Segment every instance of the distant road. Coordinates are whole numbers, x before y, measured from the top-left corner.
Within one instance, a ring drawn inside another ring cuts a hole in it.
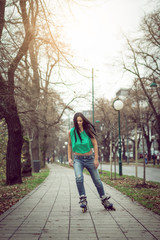
[[[160,168],[158,168],[146,167],[146,180],[149,181],[160,182]],[[131,176],[135,176],[135,166],[131,165],[128,166],[124,165],[122,167],[122,174],[125,175]],[[142,166],[138,166],[138,176],[139,178],[143,178],[143,168]],[[102,170],[105,170],[110,171],[110,165],[108,165],[102,164]],[[116,166],[116,172],[119,173],[119,166]],[[114,174],[114,166],[112,166],[112,170]],[[101,169],[101,165],[100,164],[99,169]]]

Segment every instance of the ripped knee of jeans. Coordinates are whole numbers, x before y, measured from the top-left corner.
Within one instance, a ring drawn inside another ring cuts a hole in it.
[[[83,176],[81,175],[77,175],[76,178],[76,182],[83,182]]]

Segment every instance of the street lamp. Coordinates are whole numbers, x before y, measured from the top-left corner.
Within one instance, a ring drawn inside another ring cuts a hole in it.
[[[157,87],[157,85],[154,79],[153,81],[150,85],[150,87]]]
[[[115,99],[112,105],[114,109],[114,110],[118,111],[118,119],[119,135],[118,147],[119,151],[119,175],[122,176],[122,167],[121,152],[121,141],[120,126],[120,111],[123,107],[124,104],[123,103],[118,97],[116,100]]]
[[[95,122],[94,121],[94,70],[92,67],[92,120],[93,126]]]

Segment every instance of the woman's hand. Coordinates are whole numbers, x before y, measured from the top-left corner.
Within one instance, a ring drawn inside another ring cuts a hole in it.
[[[98,160],[94,160],[94,165],[96,169],[97,169],[99,165],[99,161]]]
[[[70,131],[69,130],[68,137],[68,158],[69,166],[73,167],[73,162],[71,158],[72,156],[72,147],[70,135]]]
[[[68,162],[69,162],[69,166],[73,167],[73,163],[72,159],[69,159]]]
[[[94,148],[94,157],[95,155],[94,163],[94,167],[97,169],[99,165],[98,156],[98,147],[96,138],[91,138],[92,143]]]

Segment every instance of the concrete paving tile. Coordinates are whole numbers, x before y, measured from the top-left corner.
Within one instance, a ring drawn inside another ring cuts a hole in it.
[[[62,234],[67,234],[68,232],[68,226],[64,227],[54,227],[50,229],[45,227],[45,230],[44,228],[42,232],[45,233],[54,233],[59,234],[57,233]]]
[[[55,224],[51,223],[53,224],[47,223],[45,226],[45,228],[50,229],[54,228],[57,227],[55,228],[62,227],[69,227],[69,223],[65,224],[67,223],[57,223]]]
[[[101,216],[99,217],[103,216],[110,215],[110,211],[104,210],[103,208],[101,209],[96,210],[98,211],[94,210],[90,210],[90,211],[92,214],[92,215],[96,217],[97,215],[97,217]]]
[[[33,228],[22,228],[20,227],[16,232],[16,234],[35,234],[39,235],[42,231],[42,229],[37,228],[39,229]]]
[[[128,240],[155,240],[157,239],[152,236],[148,236],[150,237],[129,237]]]
[[[69,225],[69,219],[62,219],[64,220],[58,219],[51,219],[45,223],[47,224],[45,225],[51,226],[64,225]]]
[[[68,232],[67,234],[63,234],[49,233],[43,233],[40,237],[39,239],[42,240],[52,239],[57,240],[67,240],[68,238]]]
[[[75,239],[73,240],[77,239],[81,240],[82,239],[86,240],[87,238],[87,240],[90,239],[97,239],[96,235],[94,234],[96,233],[92,233],[88,232],[86,233],[79,232],[75,233],[70,233],[69,238],[70,239]]]
[[[8,224],[6,223],[2,224],[0,224],[0,229],[7,229],[8,228]],[[9,224],[10,228],[10,229],[14,229],[18,227],[20,225],[18,224],[14,225],[16,224],[13,225]]]
[[[100,225],[107,225],[105,226],[109,225],[113,225],[116,224],[117,225],[116,221],[112,219],[113,220],[103,219],[94,219],[94,223]]]
[[[70,222],[71,224],[78,223],[83,223],[81,224],[85,223],[83,224],[92,223],[93,223],[91,217],[89,219],[88,217],[84,219],[79,218],[79,219],[70,218]],[[85,214],[84,213],[84,215],[85,215]],[[83,215],[82,214],[82,216],[83,216]],[[90,215],[89,214],[89,216],[90,216]]]
[[[6,237],[0,237],[0,240],[8,240],[10,238]]]
[[[2,232],[0,234],[0,240],[3,236],[3,238],[8,238],[9,239],[12,235],[12,233]]]
[[[125,231],[125,234],[128,238],[133,237],[142,237],[143,238],[152,237],[152,236],[147,230],[143,230],[137,231],[131,230],[133,231]]]
[[[3,234],[1,235],[6,234],[13,234],[16,230],[18,228],[13,228],[15,229],[8,227],[10,228],[4,228],[6,229],[2,228],[4,229],[0,229],[0,234]]]
[[[12,215],[8,215],[6,219],[4,219],[11,222],[15,222],[13,221],[18,222],[16,221],[20,222],[25,221],[23,220],[27,217],[25,216],[22,217],[21,215],[19,216],[20,215],[15,215],[15,217],[12,213]]]
[[[38,240],[39,238],[39,234],[35,235],[37,234],[17,234],[17,233],[13,235],[11,239],[12,240]]]
[[[66,216],[66,218],[69,217],[70,213],[69,211],[65,212],[66,211],[62,212],[64,211],[58,212],[57,212],[53,210],[50,212],[49,218],[50,217],[51,218],[55,216]]]
[[[103,239],[108,240],[126,240],[128,239],[124,236],[120,238],[119,237],[107,236],[101,236],[97,238],[100,240],[105,240]],[[130,240],[129,238],[128,240]]]
[[[77,227],[73,228],[73,226],[70,230],[70,234],[77,234],[75,233],[79,234],[80,233],[85,234],[90,233],[91,234],[95,234],[95,230],[94,227],[82,228],[78,227],[77,229]]]
[[[98,232],[98,236],[99,238],[104,237],[109,238],[113,237],[114,238],[119,238],[120,239],[125,237],[125,234],[124,234],[120,231],[117,232],[117,231],[113,232],[109,232],[111,233],[107,232]]]
[[[141,231],[146,229],[142,226],[135,227],[133,226],[120,226],[120,227],[123,232],[130,231]]]
[[[72,223],[71,222],[70,227],[73,228],[79,227],[82,228],[80,227],[87,228],[93,227],[93,223],[92,222],[88,223],[78,222],[80,223]]]
[[[122,222],[124,223],[120,223],[119,226],[126,227],[126,228],[131,227],[136,228],[143,227],[143,225],[138,222],[134,223],[134,224],[131,222]]]
[[[153,233],[152,233],[156,238],[160,239],[160,232],[155,232]]]
[[[101,224],[95,224],[96,229],[105,229],[109,230],[110,229],[114,229],[119,228],[119,225],[115,224],[108,225],[104,224],[105,225]]]
[[[51,211],[51,207],[47,208],[49,207],[45,207],[39,206],[38,207],[34,209],[35,214],[37,212],[41,214],[47,213]]]
[[[37,219],[33,218],[33,219],[30,217],[28,217],[23,223],[23,224],[27,224],[31,225],[29,224],[34,225],[44,225],[46,222],[46,218],[44,219]]]
[[[82,215],[80,211],[80,214],[71,215],[71,219],[75,220],[78,219],[81,221],[88,219],[89,221],[91,218],[91,216],[89,214],[85,213],[83,214],[82,212]]]
[[[106,233],[110,235],[115,234],[120,234],[120,236],[122,232],[120,228],[116,227],[117,228],[112,228],[108,229],[104,228],[96,228],[96,230],[98,234],[102,234]]]
[[[150,223],[152,224],[146,223],[148,224],[142,224],[148,229],[160,229],[160,222],[158,223],[153,223],[155,224]]]
[[[97,237],[96,236],[92,236],[84,235],[83,236],[81,235],[80,237],[76,237],[74,234],[73,236],[71,235],[69,239],[70,240],[97,240]]]
[[[29,217],[38,218],[36,219],[44,218],[48,217],[49,213],[50,212],[43,212],[37,211],[33,211],[29,216]]]
[[[60,222],[65,223],[69,222],[69,217],[66,217],[66,216],[63,218],[58,218],[58,216],[50,216],[47,220],[48,223],[57,223],[55,222],[59,223]]]

